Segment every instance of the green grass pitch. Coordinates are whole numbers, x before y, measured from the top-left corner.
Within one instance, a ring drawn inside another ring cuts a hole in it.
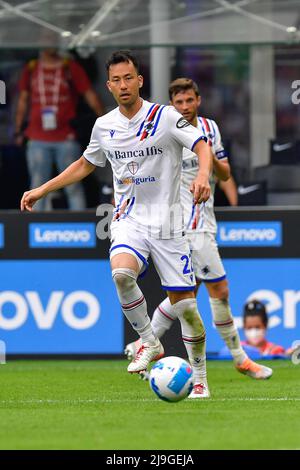
[[[274,376],[268,381],[255,381],[236,372],[230,362],[212,361],[208,363],[208,375],[212,398],[203,400],[187,400],[177,403],[166,403],[159,400],[150,389],[149,384],[126,372],[127,361],[12,361],[0,366],[0,449],[78,449],[135,450],[230,449],[300,449],[300,366],[295,366],[289,361],[276,361],[269,363],[274,369]]]

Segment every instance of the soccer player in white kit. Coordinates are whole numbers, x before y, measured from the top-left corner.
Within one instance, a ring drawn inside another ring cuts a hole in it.
[[[190,149],[184,148],[183,153],[183,167],[181,185],[181,201],[184,212],[185,225],[192,253],[192,262],[197,284],[196,294],[201,283],[204,282],[208,292],[214,322],[218,331],[230,350],[237,370],[255,379],[266,379],[272,375],[272,369],[256,363],[249,359],[241,345],[239,335],[234,323],[229,303],[229,289],[223,264],[221,260],[215,238],[217,230],[217,226],[214,211],[214,190],[216,177],[225,182],[230,176],[230,168],[226,153],[223,147],[220,132],[215,121],[197,115],[198,109],[201,103],[201,98],[197,84],[188,78],[180,78],[171,83],[169,89],[170,102],[194,127],[199,129],[206,135],[213,154],[213,172],[210,177],[211,193],[210,198],[200,205],[195,205],[189,187],[199,168],[197,156]],[[167,297],[156,309],[151,322],[154,333],[160,338],[172,325],[177,317],[173,307]],[[134,343],[130,343],[125,350],[128,356],[134,356],[137,347]],[[198,388],[199,398],[202,398],[201,384]],[[193,394],[197,396],[197,388]]]
[[[138,373],[146,369],[150,362],[159,358],[164,354],[163,347],[152,329],[145,299],[137,283],[137,277],[147,269],[147,260],[150,255],[175,312],[181,323],[183,338],[194,375],[194,384],[203,383],[205,387],[203,393],[208,392],[206,377],[205,330],[198,310],[194,292],[195,278],[191,265],[189,244],[184,235],[183,215],[180,200],[180,184],[183,147],[189,148],[199,156],[199,170],[190,187],[195,204],[207,201],[210,195],[209,177],[212,163],[212,155],[203,131],[191,126],[174,108],[144,101],[138,94],[144,79],[139,73],[136,58],[128,51],[116,51],[107,62],[108,79],[107,85],[119,106],[96,120],[88,147],[80,158],[59,175],[38,188],[24,193],[21,203],[21,210],[31,210],[36,201],[50,192],[83,179],[98,166],[104,166],[109,161],[113,169],[116,209],[111,228],[111,245],[110,254],[112,273],[123,312],[141,339],[141,347],[128,367],[129,372]]]

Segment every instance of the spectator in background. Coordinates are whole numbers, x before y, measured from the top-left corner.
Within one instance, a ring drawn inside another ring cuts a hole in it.
[[[269,342],[266,338],[268,323],[268,318],[265,305],[261,302],[257,300],[253,300],[246,303],[244,307],[243,322],[244,333],[247,341],[242,342],[244,347],[249,346],[258,349],[261,356],[284,356],[290,352],[285,350],[282,346]]]
[[[299,341],[295,341],[290,348],[286,349],[283,346],[277,345],[267,340],[266,336],[268,325],[268,317],[265,305],[261,302],[257,300],[251,300],[244,305],[243,318],[243,327],[246,340],[241,342],[244,350],[251,359],[261,359],[268,356],[275,356],[279,358],[288,358],[299,349]],[[229,349],[226,346],[221,349],[218,356],[222,359],[231,358]]]
[[[42,51],[39,59],[31,61],[24,67],[19,84],[20,93],[17,105],[15,128],[15,138],[18,145],[22,145],[25,135],[29,140],[27,146],[27,161],[31,182],[31,188],[39,186],[51,178],[54,163],[59,173],[80,156],[81,149],[76,139],[76,134],[71,124],[76,115],[76,108],[78,96],[82,95],[97,116],[103,115],[103,107],[92,87],[90,81],[82,67],[72,59],[62,59],[55,48],[49,48]],[[73,210],[81,210],[85,208],[85,200],[82,185],[78,183],[65,188],[69,208]],[[36,205],[37,210],[45,210],[45,200],[41,199]],[[28,106],[29,110],[28,126],[23,133]]]

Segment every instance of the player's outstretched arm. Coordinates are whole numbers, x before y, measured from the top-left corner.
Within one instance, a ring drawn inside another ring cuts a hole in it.
[[[54,178],[37,188],[31,190],[24,193],[21,202],[21,209],[22,211],[26,210],[31,211],[33,210],[33,206],[37,201],[51,192],[58,190],[64,187],[77,182],[83,179],[95,170],[95,166],[89,162],[82,156],[77,160],[66,168],[64,171]]]
[[[219,186],[226,196],[230,205],[233,206],[237,206],[238,204],[238,192],[236,184],[232,176],[230,176],[230,178],[226,181],[221,181],[221,180],[218,182]]]
[[[209,145],[203,140],[198,141],[193,150],[197,154],[199,163],[199,170],[197,176],[190,186],[190,190],[194,196],[194,203],[196,204],[201,202],[205,202],[209,199],[211,190],[209,182],[209,177],[212,170],[212,153]]]

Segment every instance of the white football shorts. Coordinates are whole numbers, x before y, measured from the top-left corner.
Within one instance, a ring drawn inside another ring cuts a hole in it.
[[[196,232],[194,233],[188,232],[187,236],[192,254],[192,260],[194,272],[196,278],[205,282],[217,282],[226,278],[226,273],[219,253],[218,246],[215,239],[215,234],[208,232]]]
[[[146,233],[136,230],[134,226],[125,219],[118,222],[113,222],[111,226],[111,237],[110,260],[117,254],[124,253],[128,253],[135,256],[140,268],[140,277],[145,275],[148,265],[148,258],[151,257],[156,270],[160,278],[163,289],[169,291],[193,291],[195,287],[195,276],[192,268],[190,247],[186,236],[178,238],[168,239],[156,239],[151,237]]]

